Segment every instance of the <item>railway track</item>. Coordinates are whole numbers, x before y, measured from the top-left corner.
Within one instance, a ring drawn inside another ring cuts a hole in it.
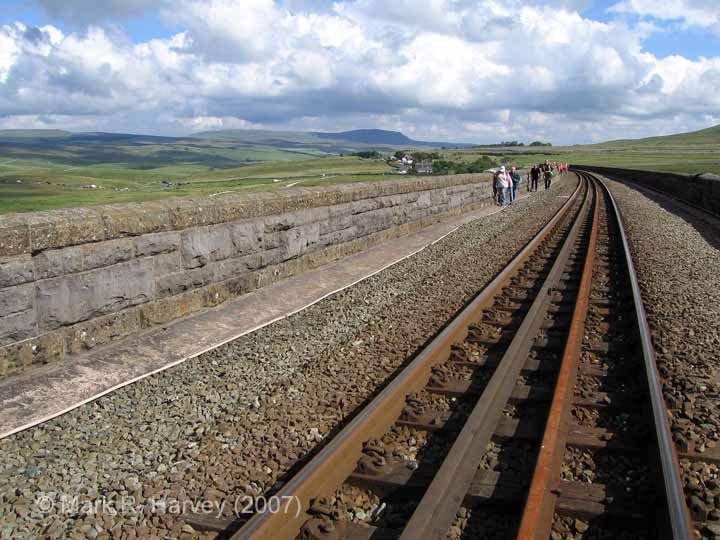
[[[687,540],[693,537],[693,523],[686,502],[639,290],[617,208],[601,182],[589,173],[579,173],[578,188],[556,215],[508,266],[275,495],[298,501],[301,512],[259,512],[232,534],[238,524],[195,521],[194,526],[222,530],[234,540],[329,539],[374,539],[517,538],[521,539],[632,538]]]

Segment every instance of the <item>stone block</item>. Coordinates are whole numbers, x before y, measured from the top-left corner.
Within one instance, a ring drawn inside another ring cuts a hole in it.
[[[36,306],[40,328],[44,330],[50,330],[121,310],[131,306],[146,302],[155,296],[155,282],[153,278],[153,262],[148,259],[137,259],[109,267],[37,282]]]
[[[0,376],[4,377],[21,372],[33,363],[34,356],[32,350],[32,345],[26,341],[22,343],[16,343],[5,346],[0,346]]]
[[[234,255],[245,255],[261,251],[263,249],[264,235],[264,222],[258,220],[235,222],[229,224],[230,236],[232,244],[232,250]]]
[[[30,230],[30,249],[34,254],[42,251],[102,241],[106,239],[105,229],[102,218],[96,210],[89,208],[60,210],[50,212],[41,212],[28,214],[28,223]]]
[[[144,327],[166,323],[188,315],[206,307],[206,293],[205,289],[196,289],[173,296],[165,298],[139,306],[139,309]]]
[[[28,254],[31,252],[30,243],[30,229],[24,217],[20,216],[0,216],[0,258],[12,257],[24,254]]]
[[[417,201],[416,201],[419,208],[426,208],[432,206],[432,202],[430,193],[428,192],[423,192],[418,196]]]
[[[312,223],[305,225],[296,227],[280,233],[280,248],[284,251],[284,260],[294,258],[317,246],[319,242],[319,223]]]
[[[378,198],[377,201],[381,208],[396,207],[401,207],[405,205],[414,203],[418,198],[418,193],[414,192],[410,193],[405,193],[386,196]]]
[[[271,215],[267,216],[263,219],[264,233],[283,232],[303,224],[300,212],[295,212],[293,213],[287,213],[279,215]]]
[[[205,266],[208,262],[222,260],[232,256],[234,248],[232,240],[231,229],[228,224],[214,226],[194,228],[183,231],[181,235],[181,250],[185,267],[191,269]]]
[[[65,344],[63,332],[59,331],[45,334],[0,348],[0,379],[4,376],[22,372],[29,367],[36,364],[45,364],[63,359],[65,355]]]
[[[349,204],[348,211],[349,214],[354,215],[370,212],[378,209],[382,206],[376,200],[372,199],[365,199],[363,200],[355,201]]]
[[[63,359],[67,353],[64,332],[52,332],[44,334],[30,340],[31,345],[32,359],[32,364],[45,364],[57,361]]]
[[[0,288],[16,285],[33,281],[35,279],[34,272],[34,265],[30,254],[6,258],[0,258]]]
[[[184,270],[184,264],[183,259],[179,251],[175,251],[168,253],[163,253],[156,255],[151,258],[153,262],[153,274],[156,280],[164,276],[180,272]]]
[[[164,324],[180,317],[186,312],[181,307],[181,303],[177,297],[167,297],[139,306],[138,308],[141,314],[144,328],[155,325]]]
[[[178,250],[180,246],[180,233],[173,231],[171,232],[165,232],[142,235],[138,237],[134,240],[136,253],[136,257],[141,257],[150,256],[167,253]]]
[[[352,217],[349,213],[345,215],[337,215],[326,220],[319,222],[319,229],[320,235],[324,235],[333,232],[348,228],[352,226]]]
[[[36,279],[46,279],[63,275],[72,274],[112,265],[129,260],[134,256],[134,246],[129,239],[119,239],[54,250],[48,250],[40,253],[33,258]]]
[[[158,277],[155,280],[155,289],[157,298],[162,298],[178,294],[204,286],[212,282],[214,277],[214,270],[212,266],[206,265],[207,266],[189,270],[183,270],[179,272]]]
[[[227,279],[227,280],[209,285],[206,289],[206,302],[208,306],[215,306],[233,298],[252,291],[256,288],[256,274],[253,272]]]
[[[392,225],[392,216],[393,212],[391,208],[385,208],[371,211],[363,214],[353,216],[353,224],[357,229],[359,235],[364,235],[384,229]]]
[[[346,242],[355,239],[358,235],[358,230],[354,227],[350,227],[330,232],[320,236],[318,242],[319,246],[330,246]]]
[[[0,316],[0,344],[5,345],[32,337],[38,334],[36,317],[33,309],[9,314],[4,316]]]
[[[125,337],[138,332],[143,329],[139,307],[133,307],[121,311],[76,324],[64,330],[68,353],[73,354],[84,351],[109,342],[115,339]]]
[[[215,263],[211,263],[212,275],[211,282],[218,282],[230,279],[252,271],[258,269],[262,263],[262,257],[260,253],[248,255],[220,261]]]
[[[284,249],[279,247],[278,247],[261,252],[261,268],[277,264],[285,260],[286,253]]]
[[[33,284],[24,284],[16,286],[0,289],[0,317],[6,316],[15,313],[32,309],[33,305],[35,288]]]
[[[183,230],[191,228],[207,226],[216,224],[220,222],[217,213],[218,209],[215,202],[210,199],[190,200],[177,199],[167,202],[171,230]]]
[[[57,249],[47,250],[37,254],[33,258],[34,270],[35,278],[39,280],[61,276],[67,273],[76,273],[81,271],[82,267],[82,261],[79,255],[79,249],[69,248]]]
[[[121,205],[110,205],[98,207],[107,239],[135,236],[171,230],[171,219],[167,201],[160,201],[156,202],[132,203]]]

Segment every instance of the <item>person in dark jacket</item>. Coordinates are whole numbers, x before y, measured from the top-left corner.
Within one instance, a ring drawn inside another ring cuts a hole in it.
[[[548,190],[550,188],[552,175],[552,167],[548,159],[543,167],[543,173],[545,190]]]
[[[510,175],[512,183],[511,190],[511,205],[516,200],[518,187],[521,182],[521,176],[517,170],[515,166],[512,166]]]
[[[540,167],[537,163],[532,168],[530,172],[530,191],[537,191],[538,187],[538,183],[540,176]]]
[[[495,171],[493,175],[492,183],[493,191],[493,199],[496,204],[499,204],[499,171]]]

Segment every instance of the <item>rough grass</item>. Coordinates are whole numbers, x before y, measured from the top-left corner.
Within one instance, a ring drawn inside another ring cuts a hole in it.
[[[311,186],[363,181],[375,181],[396,178],[384,161],[325,155],[327,148],[311,148],[299,141],[289,140],[271,146],[250,141],[155,137],[117,134],[73,134],[50,130],[38,139],[36,131],[0,131],[0,214],[124,202],[154,200],[176,197],[209,196],[221,197],[231,192],[285,189],[289,186]],[[720,126],[696,132],[662,137],[566,147],[475,148],[442,151],[444,159],[472,161],[488,154],[507,164],[527,165],[548,159],[579,164],[692,173],[710,172],[720,174]],[[95,184],[96,190],[86,187]]]
[[[512,161],[522,165],[540,162],[546,159],[567,162],[579,165],[590,165],[684,173],[701,173],[708,172],[720,175],[720,125],[696,132],[634,140],[621,140],[591,145],[579,145],[567,147],[539,147],[535,149],[530,147],[508,148],[476,148],[454,152],[462,159],[471,160],[480,155],[492,154],[501,156],[508,162]]]
[[[281,162],[219,170],[198,166],[173,166],[147,170],[140,173],[117,164],[72,168],[51,167],[37,162],[5,163],[0,159],[0,214],[45,210],[102,204],[165,199],[174,197],[219,196],[232,192],[284,189],[291,185],[310,186],[352,182],[385,180],[397,177],[383,161],[367,160],[351,157],[342,157]],[[170,181],[172,185],[162,184],[163,180]]]

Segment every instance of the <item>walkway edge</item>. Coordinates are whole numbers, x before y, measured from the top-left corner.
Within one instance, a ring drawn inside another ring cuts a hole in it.
[[[4,411],[4,418],[0,426],[0,440],[28,429],[63,415],[115,391],[172,368],[251,333],[292,316],[381,272],[419,253],[450,235],[466,223],[494,215],[500,212],[505,208],[496,208],[487,214],[484,210],[475,211],[435,225],[437,226],[454,222],[460,222],[455,227],[417,249],[382,266],[351,282],[315,298],[310,302],[276,317],[237,333],[161,366],[108,387],[87,397],[56,410],[37,416],[31,412],[26,415],[11,415],[9,408],[19,409],[23,412],[33,405],[34,400],[23,399],[23,393],[15,394],[10,400],[4,399],[7,387],[16,386],[17,380],[31,378],[35,373],[23,374],[0,382],[0,402]],[[355,254],[309,272],[305,276],[333,266],[360,254]],[[167,328],[196,319],[209,312],[204,312],[170,324]],[[403,240],[422,233],[433,226],[432,225],[417,232],[394,240]],[[59,366],[50,365],[46,367],[49,371]],[[157,328],[143,334],[158,333]],[[475,218],[467,219],[468,215],[478,214]],[[295,278],[290,278],[277,283],[281,284]],[[228,304],[211,311],[221,310]],[[111,345],[102,349],[112,349]],[[28,421],[20,421],[27,416]],[[241,301],[243,297],[232,302]],[[262,289],[254,292],[261,293]],[[82,355],[87,356],[93,352]]]

